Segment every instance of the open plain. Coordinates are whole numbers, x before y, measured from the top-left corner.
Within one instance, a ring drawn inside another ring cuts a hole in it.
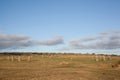
[[[105,58],[104,60],[103,55],[97,55],[97,58],[95,54],[46,54],[42,53],[40,54],[4,54],[0,54],[0,80],[120,80],[120,56],[116,56],[112,55],[108,57],[109,56],[104,56]],[[98,60],[95,59],[98,58]]]

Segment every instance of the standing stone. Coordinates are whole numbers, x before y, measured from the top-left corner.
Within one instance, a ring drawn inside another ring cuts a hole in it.
[[[108,55],[108,60],[111,60],[112,59],[110,55]]]
[[[103,61],[106,61],[106,57],[107,56],[103,55]]]
[[[99,58],[97,54],[95,57],[96,62],[97,61],[99,61]]]
[[[22,61],[21,60],[21,56],[18,56],[18,62]]]
[[[28,56],[27,59],[27,61],[30,61],[31,60],[31,56]]]
[[[11,61],[14,61],[14,56],[11,56]]]
[[[7,60],[10,60],[10,56],[7,56]]]

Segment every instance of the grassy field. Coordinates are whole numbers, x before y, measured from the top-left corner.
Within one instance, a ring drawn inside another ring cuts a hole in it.
[[[32,57],[30,61],[27,60],[28,55],[20,55],[21,57],[21,61],[18,61],[17,59],[18,55],[0,55],[0,80],[120,80],[120,56],[113,56],[112,55],[111,60],[107,60],[103,61],[104,60],[95,61],[95,55],[91,55],[85,54],[87,55],[79,54],[51,54],[53,55],[45,54],[40,55],[36,54],[32,54]],[[9,56],[14,56],[15,60],[14,61],[8,60]]]

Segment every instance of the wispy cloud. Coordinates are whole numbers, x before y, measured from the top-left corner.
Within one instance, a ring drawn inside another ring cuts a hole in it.
[[[90,37],[87,37],[79,39],[71,40],[69,43],[69,45],[75,49],[115,49],[120,48],[120,33],[116,32],[118,33],[114,32],[111,32],[107,33],[109,32],[105,33],[106,32],[102,33],[102,35]]]
[[[56,45],[63,44],[63,42],[64,42],[62,37],[58,36],[57,36],[55,37],[54,37],[50,39],[46,40],[38,41],[38,44],[43,45],[49,45],[47,46]]]
[[[29,38],[29,37],[23,35],[13,34],[15,35],[9,34],[0,34],[0,49],[10,48],[15,47],[29,46],[33,43],[32,42]]]
[[[82,38],[74,39],[71,40],[67,43],[61,46],[64,46],[58,49],[62,51],[67,50],[83,49],[119,49],[120,47],[120,33],[119,31],[115,32],[117,31],[112,31],[110,32],[103,32],[101,33],[97,36],[90,36]],[[37,40],[35,41],[28,37],[28,36],[17,34],[1,34],[0,32],[0,49],[15,48],[24,47],[39,45],[43,46],[43,45],[47,46],[51,46],[63,44],[64,43],[64,39],[63,38],[59,36],[53,37],[49,39],[45,40]]]
[[[18,34],[0,34],[0,49],[4,49],[11,48],[13,49],[25,47],[31,46],[35,45],[33,46],[37,45],[41,45],[52,46],[56,45],[63,44],[64,41],[63,41],[62,37],[58,36],[52,38],[47,40],[41,40],[43,41],[39,40],[33,41],[32,39],[27,36]]]
[[[74,43],[85,42],[96,40],[102,38],[102,36],[88,36],[88,37],[77,39],[70,40],[70,43]]]

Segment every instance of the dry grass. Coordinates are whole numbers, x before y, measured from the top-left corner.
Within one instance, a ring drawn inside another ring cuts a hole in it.
[[[120,57],[114,56],[116,57],[112,57],[112,60],[104,61],[99,61],[97,62],[93,59],[94,55],[71,55],[73,54],[67,55],[69,54],[65,55],[57,54],[59,55],[54,55],[50,56],[46,55],[33,55],[32,60],[33,61],[28,61],[25,59],[25,55],[23,58],[24,59],[19,62],[17,61],[11,61],[7,60],[7,56],[5,55],[0,55],[0,80],[120,80],[120,69],[119,65]]]

